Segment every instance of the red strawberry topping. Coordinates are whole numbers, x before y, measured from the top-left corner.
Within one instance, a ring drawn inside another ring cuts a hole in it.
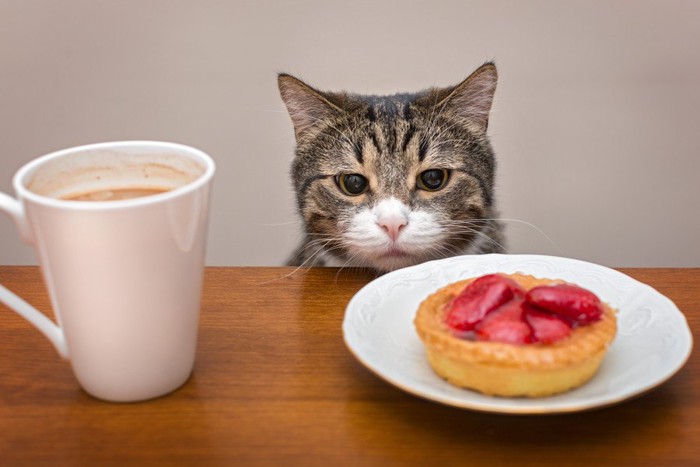
[[[569,284],[560,284],[536,287],[525,293],[518,283],[508,277],[497,274],[489,274],[476,279],[448,303],[446,319],[448,325],[459,337],[521,345],[531,343],[551,344],[565,338],[571,333],[572,327],[583,326],[601,319],[603,312],[603,305],[596,295],[585,289]]]
[[[517,283],[511,279],[497,274],[491,274],[480,277],[472,282],[448,304],[447,324],[451,328],[458,331],[469,331],[489,313],[495,310],[500,306],[514,298],[516,294],[520,296],[525,294]]]
[[[603,310],[602,304],[596,295],[585,289],[569,284],[557,284],[550,286],[542,286],[533,288],[527,293],[526,298],[527,302],[537,307],[555,314],[560,315],[573,321],[577,324],[587,324],[598,320],[601,318]]]
[[[478,339],[495,342],[500,342],[520,345],[533,342],[533,336],[532,329],[524,319],[523,298],[517,297],[504,304],[496,310],[486,316],[476,327]]]
[[[534,341],[541,342],[545,344],[553,343],[566,337],[571,333],[571,325],[569,321],[556,315],[538,310],[533,307],[525,305],[525,319],[532,329],[533,333]]]

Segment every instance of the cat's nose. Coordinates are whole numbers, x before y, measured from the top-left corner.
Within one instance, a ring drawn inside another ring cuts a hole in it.
[[[397,240],[401,230],[406,226],[408,222],[406,218],[402,216],[392,216],[390,217],[385,217],[378,220],[379,226],[384,229],[391,240],[395,242]]]

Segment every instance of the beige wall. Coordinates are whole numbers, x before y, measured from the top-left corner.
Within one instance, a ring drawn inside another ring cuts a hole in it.
[[[700,161],[700,1],[286,1],[40,1],[4,0],[0,7],[0,190],[9,191],[11,175],[24,163],[41,154],[78,144],[119,139],[163,139],[194,145],[210,153],[218,162],[208,260],[211,265],[279,265],[298,239],[293,193],[287,175],[293,147],[292,128],[276,90],[276,72],[289,71],[324,89],[345,89],[359,92],[390,93],[458,82],[486,60],[495,59],[501,75],[489,129],[499,158],[498,196],[503,217],[535,224],[509,223],[510,252],[565,255],[613,266],[700,266],[700,218],[698,214]],[[32,264],[33,251],[20,243],[10,220],[0,216],[0,264]]]

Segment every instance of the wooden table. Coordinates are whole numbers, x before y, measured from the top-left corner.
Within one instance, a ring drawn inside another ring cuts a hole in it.
[[[0,306],[0,465],[240,465],[491,465],[700,465],[700,362],[695,354],[676,376],[659,388],[639,398],[609,408],[565,415],[525,416],[488,414],[450,408],[409,395],[377,378],[354,359],[343,343],[341,325],[345,306],[353,294],[374,277],[369,273],[355,270],[315,269],[294,272],[291,268],[207,268],[197,362],[192,380],[171,395],[144,403],[116,404],[97,401],[80,390],[67,363],[61,360],[45,338],[15,314]],[[652,286],[673,300],[687,315],[697,343],[700,326],[700,269],[621,269],[625,273]],[[0,266],[0,281],[43,311],[50,308],[37,268]]]

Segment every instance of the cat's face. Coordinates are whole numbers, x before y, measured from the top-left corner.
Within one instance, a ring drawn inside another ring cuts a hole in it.
[[[280,75],[280,89],[293,121],[297,140],[296,156],[291,170],[307,237],[304,247],[309,259],[314,255],[324,256],[327,264],[365,266],[387,271],[429,260],[467,252],[473,245],[490,241],[498,247],[498,241],[483,232],[486,218],[491,218],[495,161],[485,132],[496,82],[496,70],[492,64],[486,64],[459,85],[445,89],[434,89],[413,95],[405,94],[383,97],[350,95],[343,93],[322,93],[287,75]]]

